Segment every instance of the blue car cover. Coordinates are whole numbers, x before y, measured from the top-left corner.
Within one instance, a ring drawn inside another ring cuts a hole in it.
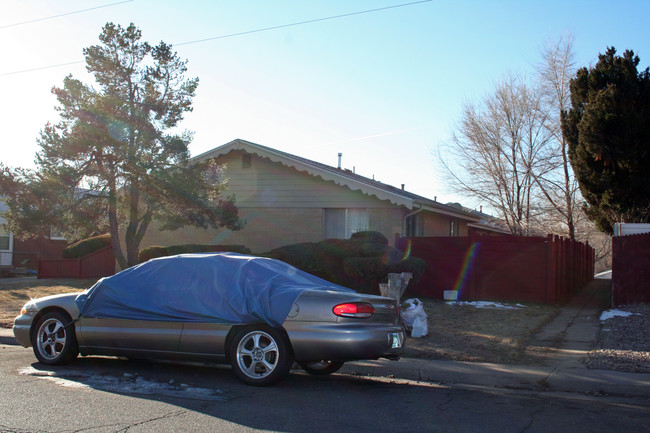
[[[264,322],[274,327],[280,327],[298,296],[305,290],[327,290],[355,292],[350,289],[331,283],[277,260],[231,253],[196,253],[157,258],[102,279],[89,289],[83,302],[78,298],[81,316],[141,320],[223,323],[245,323]]]

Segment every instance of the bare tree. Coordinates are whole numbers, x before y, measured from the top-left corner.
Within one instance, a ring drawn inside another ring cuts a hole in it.
[[[452,140],[439,150],[438,157],[450,186],[454,191],[493,210],[506,222],[512,234],[523,235],[552,233],[575,240],[586,241],[595,248],[598,269],[607,269],[610,254],[610,238],[599,233],[587,218],[582,209],[582,197],[568,157],[568,144],[561,130],[561,114],[570,107],[570,82],[576,73],[573,50],[573,38],[570,34],[543,45],[534,82],[527,82],[524,77],[507,76],[495,85],[493,90],[478,103],[466,103]]]
[[[454,189],[458,192],[488,204],[504,219],[512,233],[519,235],[530,235],[531,222],[539,211],[540,205],[536,199],[536,176],[547,173],[549,164],[548,143],[553,137],[545,126],[547,114],[542,108],[540,91],[527,85],[524,77],[508,76],[496,84],[492,92],[483,99],[480,104],[465,103],[460,122],[448,148],[449,154],[440,158]]]
[[[545,127],[552,138],[548,143],[548,153],[553,157],[548,159],[549,164],[543,171],[534,174],[535,181],[541,193],[547,202],[548,208],[544,215],[542,225],[546,227],[549,232],[566,236],[573,240],[576,239],[576,221],[581,210],[581,200],[578,184],[570,164],[568,154],[568,145],[562,132],[561,125],[561,113],[567,110],[570,106],[570,80],[575,74],[575,66],[573,48],[574,37],[570,34],[555,41],[546,43],[541,52],[541,60],[537,66],[537,74],[540,91],[542,98],[542,108],[546,114]]]

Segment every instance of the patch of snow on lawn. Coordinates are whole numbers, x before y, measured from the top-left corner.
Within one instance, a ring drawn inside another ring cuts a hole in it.
[[[517,309],[526,308],[526,306],[519,304],[505,304],[496,302],[482,301],[451,301],[452,304],[464,305],[469,306],[473,306],[477,308],[483,308],[506,309]]]
[[[639,313],[634,313],[627,311],[612,309],[611,310],[607,310],[602,313],[601,312],[600,321],[603,322],[614,317],[620,316],[621,317],[628,317],[632,315],[639,315]]]

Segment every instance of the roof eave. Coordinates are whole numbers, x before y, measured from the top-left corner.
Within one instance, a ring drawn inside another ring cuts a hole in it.
[[[407,196],[387,191],[369,183],[360,181],[347,176],[344,170],[329,171],[309,164],[300,159],[291,157],[291,155],[281,152],[243,140],[238,139],[224,145],[216,148],[192,158],[191,161],[198,161],[225,155],[235,150],[241,150],[254,153],[273,162],[276,162],[313,176],[317,176],[327,181],[331,181],[338,185],[347,187],[351,190],[357,190],[370,196],[374,196],[380,200],[386,200],[396,205],[405,207],[410,210],[413,209],[413,199]]]

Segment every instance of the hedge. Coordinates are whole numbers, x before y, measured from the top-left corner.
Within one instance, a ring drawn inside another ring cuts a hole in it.
[[[111,245],[111,238],[110,234],[104,234],[84,239],[69,245],[63,250],[62,255],[63,259],[70,259],[83,257]]]
[[[154,258],[187,253],[223,252],[231,252],[243,254],[250,254],[251,250],[241,245],[220,245],[198,244],[184,244],[182,245],[175,245],[167,247],[159,246],[151,246],[140,250],[138,258],[140,263],[142,263]]]
[[[388,273],[394,273],[409,272],[413,273],[413,281],[417,282],[424,272],[425,261],[414,257],[405,257],[404,253],[397,249],[389,246],[386,238],[380,232],[360,232],[354,234],[349,240],[329,239],[316,243],[302,243],[283,246],[262,255],[284,261],[300,269],[337,284],[355,289],[365,293],[379,293],[379,282],[386,282]]]

